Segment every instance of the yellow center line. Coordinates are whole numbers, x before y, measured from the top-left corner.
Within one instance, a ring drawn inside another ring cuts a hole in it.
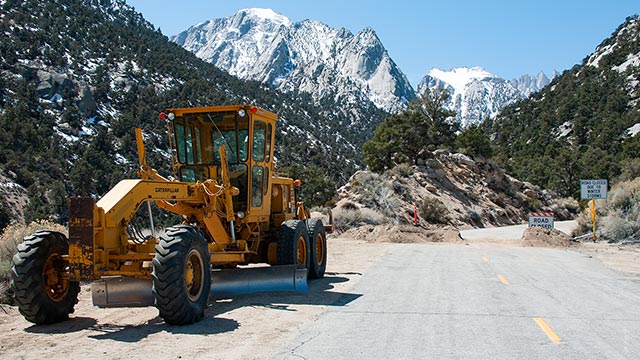
[[[500,274],[497,275],[497,276],[503,284],[508,285],[509,285],[509,283],[505,277]]]
[[[550,340],[552,342],[555,344],[559,344],[560,342],[560,338],[546,322],[544,319],[535,317],[537,318],[533,318],[533,319],[539,327],[543,330]]]
[[[489,258],[486,256],[482,256],[482,260],[485,262],[489,262]]]

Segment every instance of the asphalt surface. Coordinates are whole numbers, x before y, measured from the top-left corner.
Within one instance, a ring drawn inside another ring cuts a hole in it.
[[[295,341],[273,355],[275,359],[635,359],[640,358],[640,277],[611,270],[588,256],[566,249],[532,248],[501,246],[493,244],[392,244],[383,259],[371,268],[350,291],[355,300],[327,308],[315,321],[305,324]]]
[[[521,238],[525,230],[528,226],[528,224],[520,224],[511,226],[488,228],[473,229],[460,231],[460,234],[463,239],[472,241],[477,240],[495,241],[504,240],[517,240]],[[571,235],[572,230],[577,226],[577,222],[574,220],[570,220],[566,221],[558,221],[554,222],[554,228],[567,234]]]

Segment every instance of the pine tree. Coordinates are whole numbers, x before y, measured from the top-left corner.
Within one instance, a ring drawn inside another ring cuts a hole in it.
[[[461,132],[456,139],[456,143],[459,148],[461,148],[464,153],[471,156],[481,156],[487,158],[491,158],[493,151],[490,139],[487,133],[476,124],[472,124]]]

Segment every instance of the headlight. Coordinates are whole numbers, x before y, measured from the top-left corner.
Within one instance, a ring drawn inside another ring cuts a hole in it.
[[[245,213],[241,211],[239,211],[236,213],[236,217],[240,219],[243,219],[245,217]]]
[[[168,115],[168,119],[171,121],[173,121],[175,118],[175,114],[173,113],[169,113]]]
[[[245,117],[246,113],[245,109],[243,108],[242,108],[238,110],[238,113],[239,117]]]

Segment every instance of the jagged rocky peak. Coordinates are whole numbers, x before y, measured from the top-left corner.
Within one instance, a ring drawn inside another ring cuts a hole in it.
[[[367,99],[379,108],[389,112],[396,112],[405,108],[409,100],[415,98],[415,93],[406,77],[392,60],[373,29],[366,28],[354,34],[344,28],[336,29],[316,20],[305,20],[293,23],[285,16],[268,9],[244,9],[227,18],[214,19],[194,26],[170,39],[199,57],[240,78],[266,82],[282,91],[302,91],[311,93],[315,101],[342,99],[352,103]]]
[[[435,68],[430,70],[428,74],[424,76],[417,89],[421,94],[427,88],[443,88],[448,89],[451,96],[447,107],[457,113],[457,120],[464,127],[474,124],[495,116],[505,106],[521,98],[522,94],[509,82],[495,75],[481,67],[477,66],[471,68],[461,67],[446,71]]]
[[[522,93],[525,98],[532,94],[539,91],[550,83],[555,77],[559,75],[557,71],[554,70],[550,79],[544,72],[540,71],[536,76],[525,74],[516,79],[515,78],[510,81],[512,85],[518,89]]]
[[[524,75],[519,78],[508,81],[478,66],[473,67],[458,67],[447,71],[435,68],[431,69],[422,79],[417,89],[421,94],[427,88],[444,88],[449,90],[451,97],[448,107],[456,112],[458,121],[465,127],[471,124],[475,124],[492,117],[496,116],[503,107],[542,89],[558,74],[554,71],[551,80],[541,70],[536,76]]]

